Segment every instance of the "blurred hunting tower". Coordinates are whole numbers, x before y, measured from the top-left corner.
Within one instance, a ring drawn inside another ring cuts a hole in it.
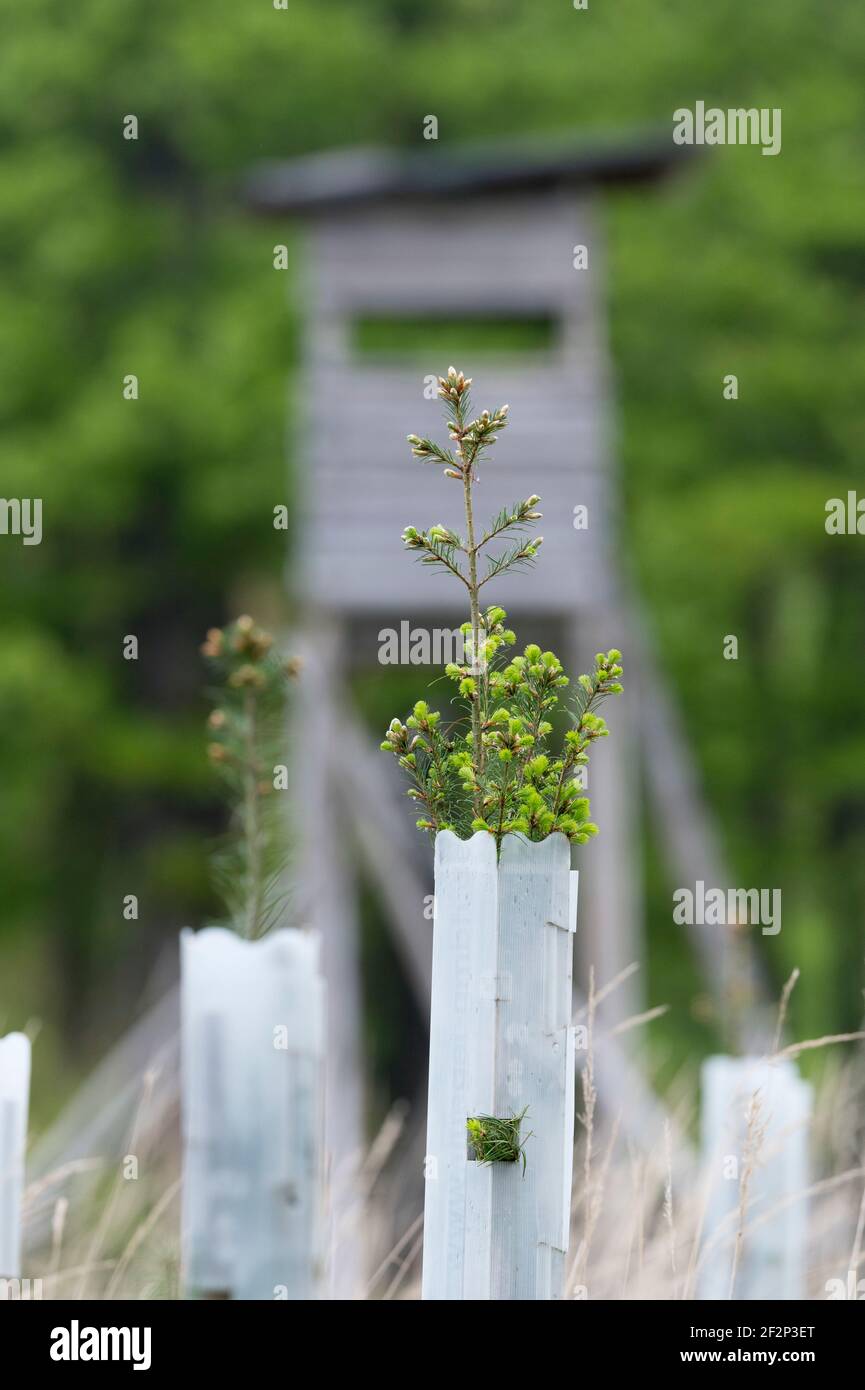
[[[428,153],[345,152],[261,167],[249,182],[248,199],[260,214],[304,219],[306,234],[301,268],[304,326],[296,452],[298,535],[290,586],[300,608],[305,666],[293,752],[304,810],[296,889],[302,918],[321,930],[329,995],[329,1148],[350,1166],[363,1148],[362,1015],[355,848],[377,890],[422,1018],[428,1011],[432,932],[422,910],[432,887],[432,853],[413,825],[411,805],[347,700],[349,674],[377,663],[382,629],[455,627],[465,619],[455,588],[439,584],[403,550],[398,537],[406,523],[461,526],[462,491],[409,456],[407,433],[435,434],[442,424],[430,377],[453,363],[473,376],[476,409],[511,403],[511,422],[482,478],[479,499],[483,519],[535,491],[542,499],[544,547],[532,573],[506,575],[486,593],[506,609],[520,643],[534,639],[557,649],[572,677],[613,643],[625,651],[627,694],[609,718],[614,735],[592,762],[587,786],[601,834],[580,859],[582,911],[577,941],[578,978],[605,984],[644,953],[641,941],[638,824],[640,789],[637,749],[651,723],[657,763],[653,784],[670,831],[677,884],[701,875],[712,883],[718,858],[677,730],[639,642],[618,559],[618,488],[610,437],[610,379],[603,291],[603,245],[595,215],[599,192],[608,186],[653,183],[689,154],[666,140],[615,147]],[[640,1008],[633,978],[605,1004],[608,1020]],[[338,726],[342,757],[323,774]],[[699,943],[717,967],[717,936]],[[425,695],[426,673],[419,669],[416,696]]]

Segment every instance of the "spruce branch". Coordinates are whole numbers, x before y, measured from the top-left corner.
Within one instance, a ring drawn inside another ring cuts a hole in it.
[[[408,435],[408,441],[412,446],[412,454],[425,462],[441,463],[456,468],[456,461],[450,451],[442,448],[433,441],[421,438],[415,435]]]
[[[412,526],[407,526],[401,536],[406,549],[418,552],[417,558],[422,564],[442,567],[467,586],[469,582],[459,565],[455,556],[461,553],[466,553],[466,548],[460,537],[443,526],[434,526],[428,531],[420,531]]]
[[[539,549],[543,542],[543,537],[538,537],[527,543],[517,543],[513,547],[494,558],[489,558],[486,575],[480,580],[478,588],[486,584],[491,580],[512,569],[529,567],[534,563]]]
[[[515,504],[510,508],[504,508],[492,522],[488,530],[484,532],[478,544],[479,549],[498,536],[502,535],[512,529],[524,529],[532,521],[541,519],[542,514],[534,509],[540,501],[540,496],[533,495],[524,501]]]

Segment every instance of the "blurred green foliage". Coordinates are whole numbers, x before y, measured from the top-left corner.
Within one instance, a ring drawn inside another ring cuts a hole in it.
[[[439,318],[419,319],[407,316],[366,316],[359,317],[354,326],[352,349],[361,356],[380,360],[389,358],[403,361],[413,359],[423,364],[459,361],[469,363],[480,358],[488,361],[497,355],[538,353],[552,349],[556,339],[553,319],[541,316],[528,316],[516,319],[505,316],[467,319]]]
[[[713,150],[698,169],[662,190],[610,197],[605,208],[625,490],[625,549],[678,693],[739,882],[782,886],[785,918],[772,969],[803,968],[791,1015],[799,1035],[856,1024],[861,1012],[865,878],[865,619],[862,538],[825,536],[824,501],[865,483],[861,464],[865,337],[865,193],[863,189],[865,9],[855,1],[772,0],[762,4],[591,0],[588,10],[528,0],[292,0],[287,10],[229,0],[80,0],[75,6],[2,0],[0,383],[3,495],[43,497],[45,540],[38,548],[0,540],[0,1029],[46,1015],[44,1056],[95,1042],[100,1030],[120,1025],[156,939],[208,913],[207,838],[220,824],[201,734],[199,639],[254,584],[279,582],[282,536],[271,527],[272,505],[292,498],[284,473],[285,383],[296,362],[296,274],[274,271],[271,247],[291,230],[247,217],[236,189],[251,162],[356,142],[419,144],[425,114],[439,116],[441,142],[651,126],[670,130],[674,108],[694,103],[783,108],[783,153],[770,160],[751,147]],[[659,931],[650,969],[651,998],[675,1003],[669,1029],[688,1006],[669,933],[669,896],[653,870],[650,906]],[[140,660],[121,660],[123,634],[139,635]],[[122,140],[122,118],[132,112],[141,123],[138,142]],[[739,636],[739,661],[720,659],[725,633]],[[721,380],[738,374],[740,400],[722,400]],[[123,921],[121,900],[139,895],[140,920]],[[122,378],[137,373],[141,399],[123,400]]]

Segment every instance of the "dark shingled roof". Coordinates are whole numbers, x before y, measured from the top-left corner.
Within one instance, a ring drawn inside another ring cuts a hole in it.
[[[439,151],[433,145],[421,152],[353,148],[257,166],[245,184],[244,197],[254,210],[263,213],[318,213],[359,203],[411,198],[429,198],[586,185],[630,184],[656,180],[694,156],[694,148],[674,145],[671,133],[588,143],[584,141],[504,144],[456,147]]]

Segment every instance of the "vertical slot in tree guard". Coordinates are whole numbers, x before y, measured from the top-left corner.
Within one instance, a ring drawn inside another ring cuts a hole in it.
[[[553,1299],[562,1297],[570,1212],[574,1119],[574,1033],[571,1024],[572,935],[576,920],[576,875],[570,872],[570,847],[562,834],[531,843],[519,835],[505,835],[497,864],[495,838],[482,830],[464,842],[450,831],[441,831],[435,843],[435,897],[423,1277],[424,1299]],[[520,1162],[484,1164],[473,1160],[467,1142],[467,1119],[479,1116],[513,1117],[524,1111],[526,1174]]]
[[[20,1279],[21,1273],[22,1209],[30,1079],[31,1049],[29,1039],[21,1033],[12,1033],[0,1040],[0,1279]]]
[[[191,1294],[239,1299],[309,1299],[319,1296],[322,1271],[323,1093],[324,986],[318,970],[318,941],[312,934],[286,928],[257,941],[244,940],[228,930],[212,928],[181,935],[182,993],[182,1085],[184,1152],[182,1237],[185,1285]]]
[[[719,1055],[706,1060],[702,1069],[702,1150],[708,1183],[703,1245],[699,1265],[698,1297],[707,1300],[800,1300],[806,1297],[807,1191],[809,1184],[809,1136],[813,1097],[811,1085],[800,1078],[794,1062]]]

